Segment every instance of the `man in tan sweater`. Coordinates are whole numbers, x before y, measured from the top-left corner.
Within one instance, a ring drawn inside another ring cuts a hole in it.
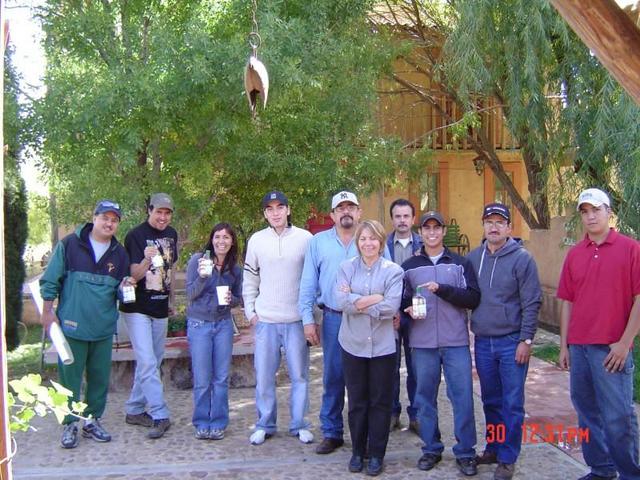
[[[281,191],[273,191],[266,194],[262,201],[263,212],[269,226],[257,232],[249,239],[244,267],[243,294],[246,315],[255,326],[255,341],[254,364],[256,372],[256,406],[258,417],[255,430],[250,438],[251,445],[259,445],[277,431],[276,374],[280,364],[281,347],[284,351],[291,385],[289,433],[298,437],[302,443],[310,443],[314,440],[306,416],[308,409],[308,387],[309,351],[306,341],[301,317],[297,307],[299,287],[307,245],[312,236],[309,232],[290,224],[290,209],[287,197]]]

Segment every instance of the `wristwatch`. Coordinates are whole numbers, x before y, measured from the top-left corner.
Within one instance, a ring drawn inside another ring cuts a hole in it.
[[[532,343],[532,339],[524,339],[520,341],[523,342],[527,345],[530,346]]]

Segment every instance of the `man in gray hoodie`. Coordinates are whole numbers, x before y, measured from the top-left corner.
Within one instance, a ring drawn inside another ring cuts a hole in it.
[[[521,447],[522,426],[524,419],[524,388],[533,338],[537,329],[538,314],[541,304],[541,290],[535,261],[519,240],[511,237],[511,216],[508,206],[498,203],[490,203],[485,206],[482,219],[485,241],[468,255],[477,277],[481,293],[480,305],[472,311],[471,329],[475,335],[475,363],[480,382],[486,425],[486,449],[477,459],[478,464],[498,464],[493,478],[497,480],[507,480],[513,477],[517,460]]]

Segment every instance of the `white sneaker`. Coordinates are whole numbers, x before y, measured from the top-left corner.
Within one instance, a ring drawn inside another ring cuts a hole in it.
[[[265,430],[259,429],[258,428],[250,437],[250,443],[253,445],[260,445],[265,442],[266,434]]]
[[[312,443],[314,439],[314,435],[308,430],[304,429],[300,429],[298,432],[298,436],[301,443],[307,444]]]

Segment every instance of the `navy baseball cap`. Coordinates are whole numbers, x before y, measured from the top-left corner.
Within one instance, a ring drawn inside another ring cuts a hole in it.
[[[439,212],[435,211],[428,211],[421,216],[420,221],[420,226],[424,226],[424,224],[430,220],[434,220],[438,222],[439,225],[444,226],[446,225],[444,218]]]
[[[289,205],[288,199],[285,194],[280,191],[273,190],[269,192],[263,197],[262,202],[262,209],[264,210],[270,202],[274,201],[278,201],[285,206]]]
[[[94,212],[94,215],[98,215],[107,212],[112,212],[116,214],[119,219],[121,219],[121,215],[122,213],[119,204],[113,201],[104,199],[99,201],[96,205]]]
[[[495,214],[499,215],[506,219],[509,223],[511,219],[510,212],[509,208],[505,205],[501,203],[493,203],[487,204],[484,208],[482,218],[483,220],[489,216]]]

